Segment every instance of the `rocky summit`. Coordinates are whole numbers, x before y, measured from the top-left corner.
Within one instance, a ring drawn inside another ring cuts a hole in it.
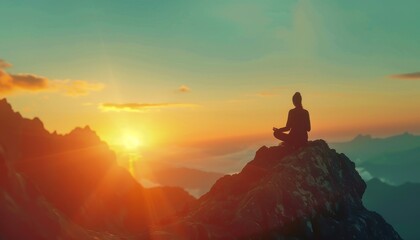
[[[154,239],[283,239],[382,239],[401,239],[397,232],[378,214],[368,210],[363,206],[362,197],[366,187],[365,183],[355,169],[355,164],[344,155],[338,153],[332,149],[322,140],[317,140],[298,150],[293,151],[283,146],[263,147],[258,150],[254,159],[246,165],[240,173],[225,176],[217,181],[210,191],[199,199],[196,207],[183,217],[156,229],[152,235]]]

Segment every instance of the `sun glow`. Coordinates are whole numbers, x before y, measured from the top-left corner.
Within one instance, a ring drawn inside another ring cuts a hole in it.
[[[140,149],[143,145],[143,142],[141,137],[133,131],[125,131],[123,135],[119,138],[119,142],[116,146],[121,146],[115,149],[119,152],[123,157],[124,155],[122,165],[126,167],[131,174],[131,175],[135,177],[136,175],[135,167],[137,162],[140,158],[141,157],[140,153]]]
[[[122,147],[123,145],[126,149],[131,150],[139,148],[142,144],[142,143],[139,138],[140,137],[130,134],[125,134],[122,138]]]

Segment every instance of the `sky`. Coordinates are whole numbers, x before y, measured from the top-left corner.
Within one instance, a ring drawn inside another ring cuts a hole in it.
[[[40,117],[48,130],[65,134],[77,126],[89,125],[103,139],[112,144],[140,145],[152,148],[177,145],[197,146],[217,142],[223,145],[243,139],[278,144],[272,137],[272,128],[285,126],[288,110],[293,108],[291,97],[297,91],[302,92],[304,108],[310,111],[312,127],[310,139],[322,138],[333,141],[348,140],[361,133],[377,136],[387,136],[404,132],[420,134],[420,14],[420,2],[416,0],[396,1],[346,1],[342,0],[306,1],[302,0],[214,1],[155,1],[149,0],[123,1],[48,1],[2,0],[0,11],[0,60],[0,97],[8,99],[15,109],[27,117]]]

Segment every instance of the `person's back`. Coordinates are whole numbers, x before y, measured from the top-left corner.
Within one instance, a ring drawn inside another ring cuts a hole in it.
[[[307,142],[308,138],[308,133],[306,132],[310,131],[310,128],[309,115],[308,111],[302,108],[294,108],[289,111],[289,115],[288,124],[290,124],[290,128],[291,128],[289,135],[289,140],[291,144],[298,147],[303,145]]]
[[[307,132],[311,130],[309,112],[303,108],[301,103],[302,99],[300,93],[296,92],[293,97],[293,103],[295,106],[295,108],[289,111],[287,123],[285,127],[279,129],[273,128],[274,132],[274,136],[278,139],[283,141],[287,144],[297,148],[302,146],[306,144],[308,139],[308,135]],[[289,134],[283,133],[290,130]]]

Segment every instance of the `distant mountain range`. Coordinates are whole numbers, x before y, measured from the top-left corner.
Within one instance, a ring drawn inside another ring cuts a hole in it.
[[[409,133],[406,133],[386,138],[374,138],[368,135],[359,135],[352,140],[347,142],[337,143],[331,143],[330,146],[336,149],[339,153],[343,153],[355,162],[358,168],[368,172],[371,176],[385,179],[392,184],[402,184],[406,182],[420,182],[420,174],[418,174],[420,167],[420,137]],[[137,167],[137,178],[146,179],[159,185],[174,186],[178,186],[185,189],[197,197],[208,191],[215,181],[227,173],[210,172],[183,166],[177,166],[157,161],[141,161],[141,167]],[[227,165],[233,161],[238,161],[227,158],[225,160]],[[252,158],[253,152],[248,158]],[[364,179],[368,181],[371,177]]]
[[[202,171],[202,170],[184,167],[180,167],[168,164],[160,163],[155,163],[148,161],[150,162],[142,162],[142,167],[136,168],[136,177],[140,179],[146,179],[160,185],[167,186],[173,186],[182,187],[195,196],[198,197],[202,195],[208,191],[218,179],[224,176],[225,174],[213,172]]]
[[[368,172],[369,178],[362,174],[365,180],[369,180],[373,177],[378,177],[396,185],[408,182],[420,182],[420,174],[417,173],[420,168],[420,137],[409,133],[405,133],[387,138],[374,138],[368,135],[359,135],[352,140],[347,142],[337,143],[331,143],[330,146],[336,149],[339,153],[343,153],[355,162],[358,168]],[[142,165],[135,168],[136,176],[140,181],[147,180],[157,185],[170,186],[177,186],[185,189],[197,198],[207,192],[216,181],[218,179],[228,173],[226,172],[214,172],[183,166],[179,166],[162,161],[151,161],[143,160],[138,163]],[[232,165],[232,162],[239,161],[235,158],[231,160],[228,156],[224,161],[226,165]],[[242,158],[247,159],[251,159],[254,154],[251,150],[249,156],[243,154]]]
[[[420,136],[407,133],[404,134],[393,136],[386,138],[373,138],[368,135],[360,135],[348,142],[336,143],[331,143],[330,146],[340,152],[346,154],[349,158],[354,160],[357,166],[368,172],[374,177],[380,178],[397,185],[407,182],[420,182],[420,174],[418,174],[420,167]]]
[[[406,240],[415,240],[419,239],[420,233],[419,223],[420,213],[419,201],[420,195],[420,183],[406,183],[400,186],[391,186],[375,178],[367,182],[367,188],[363,198],[363,202],[366,207],[381,214],[389,223],[393,225],[402,238]]]
[[[15,112],[7,101],[2,99],[0,105],[0,239],[82,239],[89,238],[89,231],[94,231],[96,236],[111,233],[120,235],[124,233],[139,234],[146,232],[149,226],[177,213],[187,210],[196,199],[180,188],[168,187],[145,188],[138,183],[125,168],[120,167],[117,163],[115,155],[103,141],[88,127],[75,129],[68,134],[62,135],[48,132],[39,118],[28,119]],[[68,233],[76,229],[84,234],[74,238]],[[19,231],[19,227],[21,222],[23,228]],[[96,239],[108,239],[103,236]]]
[[[369,135],[359,135],[350,141],[346,142],[333,142],[329,143],[330,146],[338,151],[346,154],[350,158],[357,163],[360,163],[387,153],[397,152],[401,152],[419,147],[420,147],[420,136],[415,135],[408,133],[401,134],[384,138],[375,138]]]
[[[150,158],[143,156],[143,152],[139,153],[127,153],[123,151],[116,151],[117,160],[119,164],[132,172],[134,177],[145,187],[165,186],[180,187],[184,189],[194,196],[199,197],[210,190],[210,189],[217,180],[225,175],[225,173],[221,173],[199,169],[185,165],[181,165],[178,161],[174,160],[173,161]]]

